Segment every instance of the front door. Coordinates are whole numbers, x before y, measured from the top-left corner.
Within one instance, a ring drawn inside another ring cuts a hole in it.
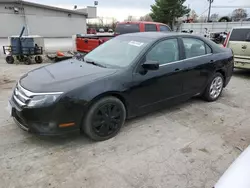
[[[178,40],[174,38],[175,39],[167,39],[159,42],[155,45],[152,48],[145,56],[144,61],[155,61],[159,62],[160,66],[158,70],[144,72],[140,70],[144,69],[139,65],[138,71],[133,74],[133,86],[130,93],[131,100],[136,107],[139,108],[149,107],[150,106],[165,102],[166,100],[175,98],[182,94],[182,81],[180,65],[182,62],[179,61],[180,59]]]

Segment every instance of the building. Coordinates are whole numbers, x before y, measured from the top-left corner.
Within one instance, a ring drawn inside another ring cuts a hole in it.
[[[0,37],[7,37],[13,35],[19,35],[23,26],[26,26],[25,35],[40,35],[44,37],[70,37],[75,34],[80,33],[86,33],[86,18],[96,18],[96,7],[88,7],[85,9],[76,10],[72,10],[60,8],[39,4],[26,1],[16,0],[0,0]]]

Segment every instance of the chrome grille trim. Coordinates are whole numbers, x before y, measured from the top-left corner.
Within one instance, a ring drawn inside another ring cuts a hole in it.
[[[20,100],[14,95],[13,96],[14,99],[21,107],[27,105],[24,103]]]
[[[16,87],[15,91],[15,95],[19,95],[26,101],[30,99],[30,98],[25,96],[25,95],[22,94],[22,92],[20,92]]]
[[[41,95],[59,95],[64,93],[62,92],[52,92],[38,93],[32,92],[22,87],[18,81],[17,87],[19,87],[23,92],[26,96],[31,97]]]

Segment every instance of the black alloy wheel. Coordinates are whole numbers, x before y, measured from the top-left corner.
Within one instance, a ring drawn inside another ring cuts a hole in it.
[[[124,123],[126,116],[126,110],[122,102],[118,99],[114,97],[106,97],[99,100],[91,106],[90,110],[87,114],[83,128],[86,134],[92,139],[97,141],[101,141],[106,140],[113,137],[117,134]]]

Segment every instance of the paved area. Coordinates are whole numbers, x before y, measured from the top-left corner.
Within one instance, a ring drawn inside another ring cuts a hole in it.
[[[41,187],[67,188],[71,187],[80,188],[205,188],[211,188],[232,162],[250,142],[250,104],[249,100],[250,92],[250,72],[244,71],[237,71],[220,99],[213,103],[208,103],[198,99],[193,99],[177,106],[156,112],[128,121],[119,134],[114,138],[104,142],[94,142],[79,134],[75,134],[59,137],[40,137],[28,134],[19,129],[13,122],[6,111],[7,101],[16,80],[24,73],[39,66],[37,65],[8,65],[0,60],[0,166],[0,187],[6,188]]]

